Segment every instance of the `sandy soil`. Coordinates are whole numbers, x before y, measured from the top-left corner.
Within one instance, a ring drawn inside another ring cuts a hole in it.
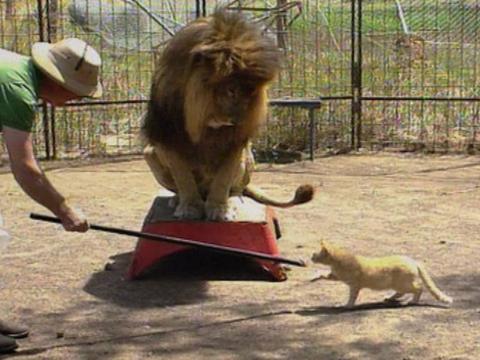
[[[0,258],[0,304],[3,317],[22,321],[31,327],[31,336],[23,341],[15,357],[22,359],[213,359],[478,359],[480,355],[480,234],[480,157],[367,154],[324,158],[315,161],[281,166],[260,166],[252,181],[273,195],[288,198],[298,183],[310,182],[318,187],[318,195],[312,203],[292,209],[277,211],[284,236],[278,241],[282,256],[308,259],[321,239],[331,240],[361,254],[373,256],[406,254],[424,262],[440,288],[455,299],[453,307],[445,308],[425,292],[419,306],[386,306],[381,301],[388,293],[363,290],[355,310],[346,311],[341,307],[347,300],[347,286],[336,282],[309,282],[319,267],[291,268],[286,282],[267,282],[262,273],[251,270],[246,261],[202,254],[175,255],[141,281],[124,280],[136,239],[91,231],[85,234],[65,233],[59,226],[29,220],[29,212],[46,212],[25,196],[8,173],[0,174],[0,210],[14,239]],[[84,211],[92,223],[138,229],[158,190],[153,178],[142,160],[59,168],[48,171],[49,178],[70,200]]]

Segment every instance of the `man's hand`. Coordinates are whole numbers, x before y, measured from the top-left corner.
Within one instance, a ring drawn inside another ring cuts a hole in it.
[[[75,231],[84,232],[88,230],[89,226],[84,216],[78,213],[68,206],[64,198],[49,181],[38,165],[33,153],[32,136],[30,133],[14,129],[7,127],[3,127],[3,134],[9,155],[11,168],[15,178],[25,192],[34,200],[47,208],[60,218],[64,227],[68,231]]]
[[[89,225],[87,219],[82,213],[71,208],[65,203],[61,205],[58,215],[61,221],[63,226],[66,231],[85,232],[89,229]]]

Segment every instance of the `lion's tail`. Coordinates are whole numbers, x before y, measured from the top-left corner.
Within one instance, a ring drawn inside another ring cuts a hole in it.
[[[258,202],[263,204],[282,208],[286,208],[291,207],[297,205],[306,203],[312,200],[314,195],[314,190],[313,186],[306,184],[308,185],[302,185],[298,187],[293,198],[289,201],[279,201],[271,198],[263,193],[258,189],[249,185],[243,190],[243,195],[249,197]]]
[[[453,303],[453,299],[442,292],[435,284],[423,265],[421,264],[417,264],[420,277],[427,288],[436,299],[440,301],[449,304]]]

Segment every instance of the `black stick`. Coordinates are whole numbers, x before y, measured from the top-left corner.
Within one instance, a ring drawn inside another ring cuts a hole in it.
[[[300,260],[293,260],[285,258],[251,251],[204,243],[186,239],[169,236],[153,234],[130,230],[91,224],[90,225],[90,229],[95,230],[142,238],[155,241],[159,241],[194,247],[239,256],[255,258],[272,261],[278,263],[284,263],[302,267],[306,267],[305,262]],[[30,216],[31,219],[55,223],[61,223],[60,219],[55,217],[41,214],[31,213]]]

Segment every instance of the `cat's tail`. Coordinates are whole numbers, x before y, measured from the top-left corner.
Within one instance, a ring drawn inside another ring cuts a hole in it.
[[[314,196],[314,190],[313,186],[309,185],[302,185],[298,187],[293,198],[288,201],[280,201],[272,198],[268,196],[263,193],[258,189],[250,185],[248,185],[243,191],[243,195],[253,199],[258,202],[263,204],[282,208],[286,208],[301,204],[303,204],[312,200]]]
[[[449,304],[453,303],[453,299],[442,292],[435,284],[423,265],[421,264],[417,264],[419,273],[419,275],[427,288],[436,299],[440,301]]]

